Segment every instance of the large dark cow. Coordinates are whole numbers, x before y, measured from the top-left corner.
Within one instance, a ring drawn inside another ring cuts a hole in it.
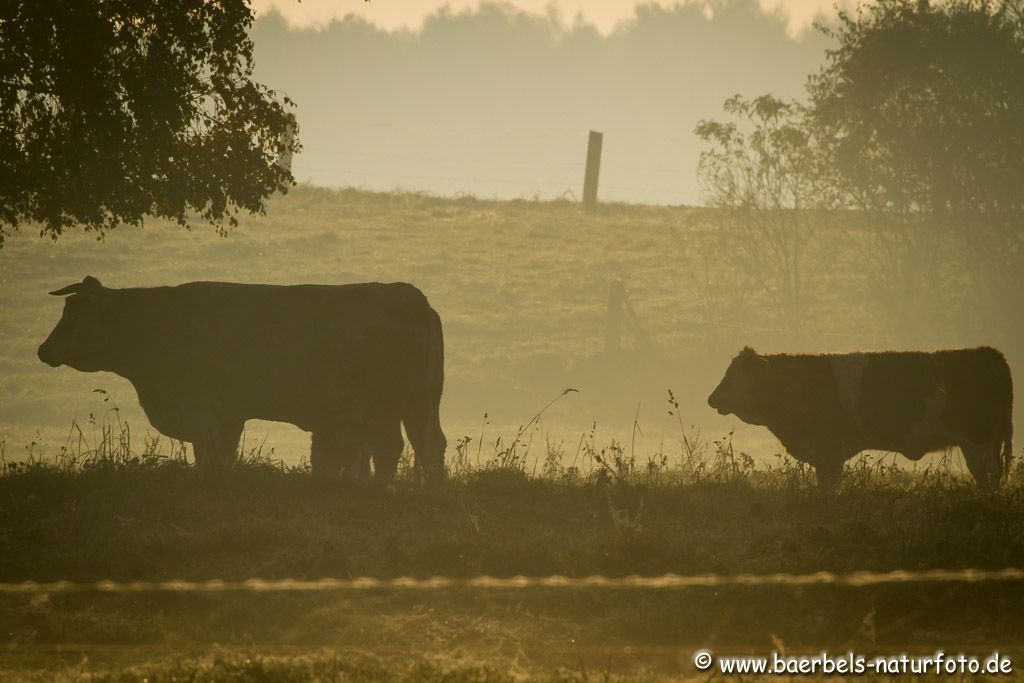
[[[1000,351],[984,348],[930,352],[859,353],[836,355],[760,355],[748,347],[734,358],[720,384],[709,397],[708,404],[722,414],[734,414],[746,423],[768,427],[794,458],[814,466],[821,489],[834,490],[846,460],[865,450],[899,452],[914,461],[926,453],[959,445],[971,474],[983,489],[995,488],[1008,468],[1012,452],[1012,383],[1009,367]]]
[[[318,474],[365,471],[371,451],[380,481],[392,480],[403,445],[402,423],[415,452],[417,466],[427,477],[443,477],[445,441],[438,414],[443,382],[443,343],[440,319],[420,290],[406,283],[278,286],[207,282],[195,282],[173,287],[109,289],[92,276],[50,294],[67,295],[62,318],[38,351],[39,359],[52,366],[67,365],[82,372],[111,371],[131,381],[141,404],[153,426],[167,436],[193,443],[197,466],[219,468],[232,463],[245,420],[260,419],[292,423],[312,433],[311,468]]]

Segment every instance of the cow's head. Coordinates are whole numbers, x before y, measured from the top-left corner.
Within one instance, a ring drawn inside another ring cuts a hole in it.
[[[767,360],[746,346],[731,362],[721,382],[708,398],[708,405],[723,415],[734,414],[746,422],[753,424],[762,424],[763,417],[760,413],[760,408],[763,403],[761,387]]]
[[[94,277],[88,276],[82,281],[49,293],[55,296],[66,296],[62,318],[38,350],[39,359],[53,367],[67,365],[77,370],[88,372],[110,369],[110,356],[112,352],[108,337],[108,321],[110,309],[110,292]]]

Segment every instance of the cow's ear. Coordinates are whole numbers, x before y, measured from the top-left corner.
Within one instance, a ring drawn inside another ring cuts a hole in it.
[[[92,276],[86,276],[81,283],[75,283],[53,291],[49,292],[50,295],[57,296],[62,296],[84,292],[99,290],[102,286],[99,280]]]
[[[50,295],[55,296],[63,296],[76,293],[81,289],[83,283],[74,283],[65,287],[49,292]]]

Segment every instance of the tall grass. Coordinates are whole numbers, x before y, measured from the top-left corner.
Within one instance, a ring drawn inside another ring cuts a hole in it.
[[[734,446],[732,431],[716,438],[707,437],[698,426],[684,424],[673,391],[668,390],[667,413],[677,418],[678,430],[676,441],[644,454],[636,452],[636,435],[642,431],[635,418],[633,440],[628,445],[613,439],[603,444],[598,442],[596,424],[581,433],[572,451],[542,434],[542,418],[549,408],[576,389],[566,389],[557,395],[508,437],[503,435],[487,438],[487,414],[483,419],[479,437],[463,436],[456,439],[448,454],[448,476],[457,482],[483,476],[504,476],[570,485],[587,484],[656,487],[735,484],[762,489],[813,492],[817,486],[813,467],[781,453],[759,460]],[[84,421],[74,418],[56,454],[42,453],[34,440],[19,458],[8,454],[6,442],[0,440],[0,478],[34,470],[67,475],[98,470],[158,469],[187,467],[190,463],[188,443],[147,432],[139,439],[127,422],[122,421],[119,407],[104,389],[93,390],[102,395],[106,410],[100,414],[90,413]],[[920,464],[901,466],[895,453],[863,453],[845,464],[841,492],[872,489],[948,491],[973,488],[973,483],[956,450],[950,448]],[[258,468],[292,474],[309,472],[308,457],[299,458],[297,465],[289,465],[272,450],[265,450],[265,441],[251,442],[244,432],[236,454],[236,468]],[[407,447],[399,460],[399,480],[417,480],[413,454]],[[1018,490],[1024,482],[1024,466],[1018,458],[1003,489]]]

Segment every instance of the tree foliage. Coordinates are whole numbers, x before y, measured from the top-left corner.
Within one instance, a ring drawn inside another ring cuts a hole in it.
[[[838,42],[821,71],[810,79],[809,88],[816,123],[823,127],[833,163],[857,204],[869,208],[898,209],[908,208],[933,213],[982,213],[994,217],[1024,211],[1024,78],[1024,20],[1020,0],[950,0],[936,5],[924,0],[883,0],[860,7],[855,15],[841,13],[839,29],[827,31]]]
[[[722,253],[735,261],[733,271],[744,273],[775,303],[793,342],[800,338],[815,286],[836,248],[825,249],[821,227],[822,212],[833,206],[833,194],[806,108],[800,104],[765,95],[749,100],[736,95],[725,102],[724,109],[731,121],[702,120],[694,131],[706,145],[700,156],[697,172],[709,205],[729,210],[728,230],[723,231]]]
[[[290,170],[277,159],[298,149],[289,101],[252,80],[252,43],[247,33],[254,17],[246,0],[177,0],[173,2],[141,2],[134,0],[16,0],[0,4],[0,246],[6,229],[37,222],[43,235],[55,238],[76,225],[101,233],[122,223],[140,224],[145,216],[165,217],[187,226],[197,217],[223,231],[234,224],[238,209],[261,213],[265,197],[293,183]]]
[[[977,330],[976,341],[1019,344],[1020,309],[1024,307],[1024,104],[1024,14],[1020,0],[883,0],[860,6],[855,14],[841,13],[838,28],[826,31],[837,41],[822,69],[808,81],[813,123],[823,142],[822,149],[851,205],[866,211],[876,231],[878,267],[873,274],[879,299],[890,303],[895,320],[906,329],[936,324]]]

